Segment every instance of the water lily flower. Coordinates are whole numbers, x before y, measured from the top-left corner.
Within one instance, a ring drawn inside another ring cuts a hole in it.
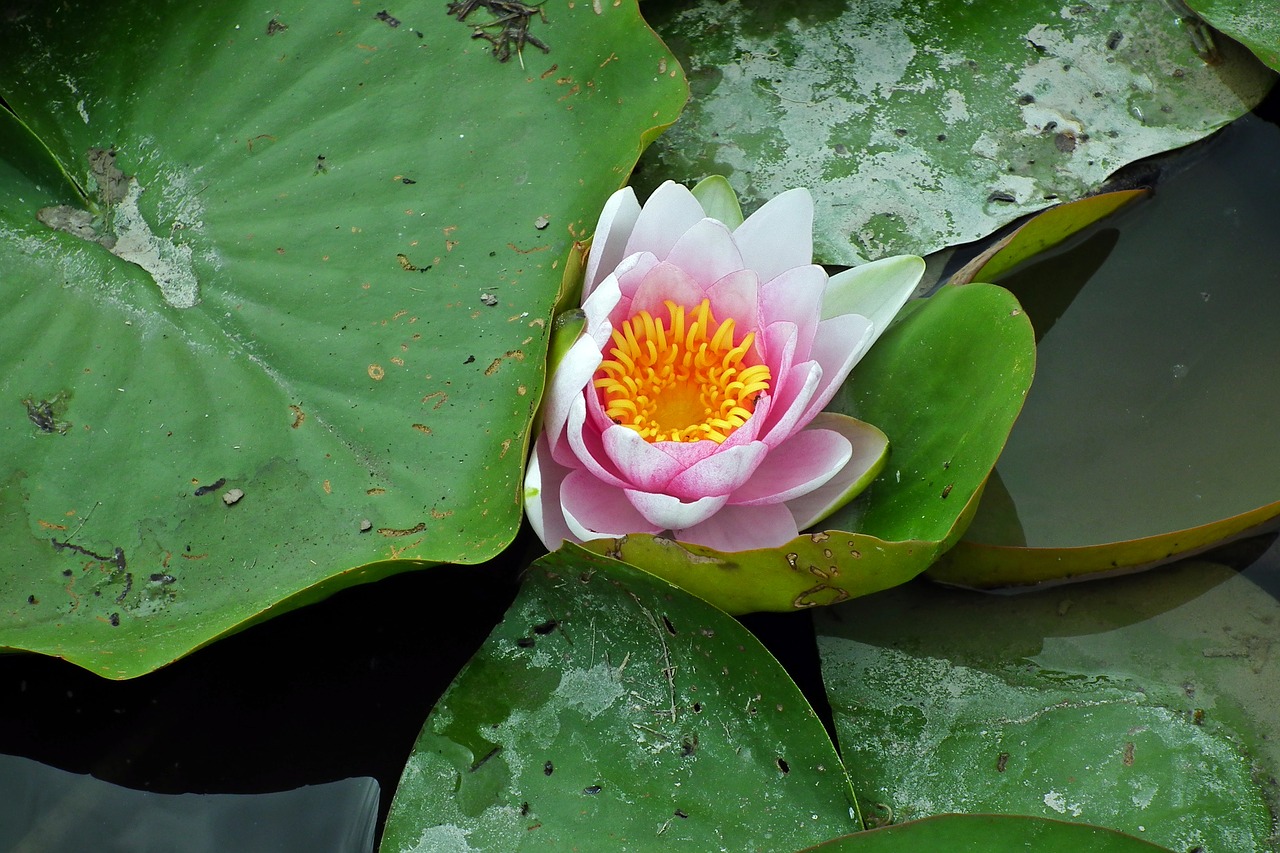
[[[822,519],[868,485],[885,461],[888,440],[877,428],[823,409],[917,285],[925,267],[921,259],[908,255],[867,264],[830,277],[812,261],[813,200],[807,189],[792,189],[770,200],[746,220],[722,177],[694,189],[668,181],[641,206],[629,186],[612,195],[601,214],[584,270],[581,331],[551,372],[543,402],[543,427],[532,449],[525,482],[525,506],[532,525],[546,546],[631,534],[668,532],[678,540],[730,551],[779,546]]]

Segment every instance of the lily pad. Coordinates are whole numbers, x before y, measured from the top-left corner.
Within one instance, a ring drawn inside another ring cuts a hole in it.
[[[1280,19],[1271,0],[1189,0],[1186,5],[1216,29],[1245,45],[1260,59],[1273,69],[1280,70]],[[1183,27],[1194,28],[1199,26],[1192,15],[1183,15]],[[1217,40],[1210,34],[1213,45]]]
[[[844,757],[858,772],[855,784],[865,815],[901,821],[946,812],[999,812],[1051,817],[1111,827],[1176,850],[1269,852],[1278,801],[1274,781],[1280,756],[1273,738],[1280,665],[1267,651],[1279,640],[1280,608],[1267,592],[1226,566],[1188,561],[1161,572],[1008,597],[914,584],[816,615],[824,676]],[[1275,582],[1278,564],[1274,547],[1262,570]]]
[[[398,788],[381,847],[384,852],[427,850],[793,850],[860,828],[844,769],[820,721],[783,669],[739,623],[702,601],[642,571],[568,545],[534,564],[508,614],[439,702],[418,739]]]
[[[587,546],[644,567],[732,613],[799,609],[834,603],[901,584],[923,571],[961,536],[977,505],[976,498],[1001,451],[1031,382],[1036,357],[1031,326],[1010,292],[988,284],[944,288],[928,299],[911,302],[864,358],[828,408],[879,427],[889,437],[889,459],[879,475],[859,497],[822,522],[818,529],[776,549],[723,552],[658,536],[636,534],[617,540],[593,540]]]
[[[440,7],[386,11],[355,5],[119,3],[57,8],[16,7],[0,34],[0,94],[23,122],[0,121],[0,262],[7,331],[0,339],[0,540],[8,556],[0,576],[0,646],[58,655],[113,678],[140,675],[242,626],[352,584],[433,562],[481,562],[509,544],[520,521],[520,468],[541,384],[550,313],[560,280],[560,258],[626,176],[644,144],[677,114],[687,94],[681,72],[630,1],[602,8],[563,2],[543,5],[523,23],[550,54],[528,41],[503,64],[474,32],[487,12],[460,22]]]
[[[1280,314],[1280,262],[1272,249],[1274,225],[1280,218],[1279,128],[1248,116],[1182,161],[1170,162],[1154,196],[1136,203],[998,279],[1018,295],[1038,333],[1041,370],[968,533],[930,574],[951,583],[985,587],[1032,583],[1154,566],[1252,532],[1280,517],[1280,449],[1262,424],[1280,422],[1280,388],[1260,366],[1280,362],[1280,342],[1271,319]],[[1194,240],[1169,239],[1173,234],[1194,235]]]
[[[1101,828],[1047,819],[1004,815],[945,815],[855,834],[821,844],[811,849],[815,853],[919,853],[926,851],[944,850],[948,853],[1023,853],[1028,850],[1044,853],[1151,853],[1165,849],[1142,840]]]
[[[928,253],[984,236],[1024,214],[1088,194],[1123,164],[1200,139],[1254,107],[1272,85],[1275,76],[1243,48],[1222,38],[1208,64],[1177,17],[1163,2],[967,4],[929,0],[819,0],[802,4],[775,0],[651,2],[645,12],[688,69],[694,98],[679,123],[645,155],[637,183],[650,189],[663,179],[725,174],[739,191],[747,211],[793,186],[825,187],[817,208],[815,249],[825,263],[855,264],[884,255]]]

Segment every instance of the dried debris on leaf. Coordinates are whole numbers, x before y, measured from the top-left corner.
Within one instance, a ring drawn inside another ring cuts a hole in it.
[[[475,28],[472,38],[486,39],[492,46],[492,54],[501,62],[509,61],[513,52],[520,57],[524,45],[529,44],[548,54],[551,48],[529,32],[529,24],[536,14],[546,23],[546,16],[540,5],[528,5],[518,0],[454,0],[447,6],[447,13],[464,22],[478,8],[483,8],[493,15],[493,19],[483,24],[472,24]]]

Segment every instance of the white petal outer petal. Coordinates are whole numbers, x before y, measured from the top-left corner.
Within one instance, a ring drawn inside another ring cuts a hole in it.
[[[728,227],[715,219],[705,218],[694,225],[679,238],[666,258],[667,262],[678,266],[700,284],[704,290],[728,274],[744,268],[742,256]]]
[[[679,238],[690,228],[706,216],[703,208],[684,185],[668,181],[656,189],[644,204],[633,228],[623,256],[642,251],[650,251],[660,259],[665,259]]]
[[[694,464],[672,478],[662,491],[686,501],[705,496],[729,496],[750,479],[753,473],[765,459],[769,449],[762,441],[721,450]]]
[[[549,451],[545,433],[536,441],[528,462],[524,484],[524,503],[526,514],[535,533],[549,550],[557,549],[563,540],[580,541],[571,532],[566,522],[561,503],[561,489],[563,481],[570,471],[554,462]]]
[[[732,494],[730,504],[750,506],[783,503],[813,491],[829,481],[846,467],[853,454],[853,448],[847,437],[841,432],[815,428],[811,426],[796,433],[772,450],[750,479]]]
[[[855,267],[832,276],[828,283],[822,310],[823,320],[843,314],[858,314],[869,318],[873,325],[872,343],[879,337],[918,286],[925,270],[924,260],[916,256],[905,255],[882,259]]]
[[[561,491],[561,504],[567,527],[579,541],[602,538],[619,537],[632,533],[657,533],[666,528],[650,524],[629,502],[622,491],[598,480],[587,471],[575,470],[565,478]]]
[[[601,353],[592,337],[584,335],[577,340],[564,355],[549,379],[546,393],[542,404],[544,416],[544,431],[549,437],[552,444],[559,442],[563,435],[572,405],[590,383],[601,362]]]
[[[843,315],[821,322],[810,355],[822,367],[822,380],[800,421],[802,425],[809,422],[834,396],[853,368],[870,347],[874,339],[874,330],[869,319],[858,315]]]
[[[648,522],[661,530],[679,530],[703,522],[725,506],[728,496],[708,496],[692,502],[685,502],[666,494],[645,492],[637,490],[626,490],[625,494],[628,500]]]
[[[662,491],[669,481],[686,467],[653,443],[646,441],[636,431],[623,426],[611,425],[602,432],[603,447],[613,464],[632,486],[648,491]]]
[[[852,446],[852,455],[848,463],[829,481],[817,489],[786,503],[794,517],[799,530],[803,530],[818,523],[862,492],[878,476],[888,457],[888,439],[883,432],[869,424],[838,413],[824,412],[815,417],[809,428],[839,432],[847,438]]]
[[[787,269],[810,264],[812,259],[813,201],[808,189],[799,188],[784,192],[768,201],[734,231],[735,240],[741,249],[746,267],[757,271],[762,282],[767,282]]]
[[[799,535],[792,513],[782,504],[762,506],[727,506],[706,521],[686,529],[675,531],[677,540],[728,552],[779,547]]]
[[[641,210],[633,189],[628,186],[617,191],[607,200],[597,224],[594,234],[584,273],[583,296],[589,296],[600,279],[614,270],[625,256],[624,250]]]
[[[622,297],[618,278],[611,274],[602,281],[593,293],[584,300],[582,308],[586,318],[584,332],[591,337],[602,351],[612,333],[612,327],[609,321],[610,314],[619,303]]]

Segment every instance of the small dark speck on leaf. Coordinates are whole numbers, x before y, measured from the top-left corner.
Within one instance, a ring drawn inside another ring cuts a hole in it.
[[[1005,772],[1009,756],[1009,752],[1001,752],[998,756],[996,764],[996,770],[1001,773]]]
[[[73,571],[70,569],[66,569],[62,571],[62,576],[69,578],[73,576]]]
[[[684,819],[688,819],[688,814],[684,810],[680,809],[676,809],[674,812],[674,816]]]
[[[1121,43],[1124,37],[1122,33],[1118,31],[1112,31],[1109,35],[1106,44],[1107,49],[1112,50],[1116,49]]]
[[[38,604],[38,600],[35,595],[29,595],[27,598],[27,603],[31,605]]]
[[[167,585],[176,582],[176,578],[170,574],[164,573],[154,573],[149,576],[149,580],[154,583],[159,583]]]
[[[1000,191],[994,191],[988,197],[988,202],[1016,203],[1017,199],[1011,193]]]
[[[947,484],[943,489],[941,495],[941,499],[946,499],[952,491],[954,484]]]
[[[906,137],[910,131],[904,128],[897,128],[894,130],[894,134],[899,137]]]
[[[781,756],[776,761],[777,768],[785,775],[790,773],[789,764]]]
[[[602,789],[600,785],[592,785],[583,789],[583,793],[587,795],[595,795],[600,793]]]
[[[945,134],[938,134],[936,138],[938,142],[942,142],[946,141],[947,138]]]
[[[417,183],[417,181],[413,179],[406,177],[402,177],[401,180],[402,184],[408,185],[412,185]]]
[[[552,762],[548,760],[544,765],[544,775],[549,776],[553,774],[554,770],[554,766]]]
[[[112,627],[118,627],[120,623],[120,618],[118,613],[113,613],[107,618]]]
[[[516,640],[516,645],[521,648],[531,648],[536,644],[534,638],[525,636],[527,637],[521,637]]]
[[[226,478],[220,478],[211,484],[199,487],[194,490],[194,495],[199,497],[216,491],[224,486],[227,482]]]
[[[1024,106],[1035,103],[1035,96],[1028,94],[1024,94],[1017,99],[1017,103]]]
[[[548,620],[533,627],[533,631],[537,634],[542,635],[547,635],[556,629],[560,625],[557,619],[549,619]]]
[[[671,636],[677,636],[677,631],[673,624],[667,616],[664,613],[661,618],[666,629]]]
[[[383,21],[392,28],[400,27],[401,22],[400,20],[392,16],[387,11],[382,10],[375,14],[375,19]]]
[[[269,36],[273,36],[280,32],[288,29],[288,25],[281,23],[278,18],[273,18],[267,23],[266,34]]]
[[[470,355],[462,364],[470,364],[476,361],[475,355]]]
[[[539,230],[544,230],[549,226],[550,222],[549,218],[544,215],[537,218],[534,223],[534,227]]]

